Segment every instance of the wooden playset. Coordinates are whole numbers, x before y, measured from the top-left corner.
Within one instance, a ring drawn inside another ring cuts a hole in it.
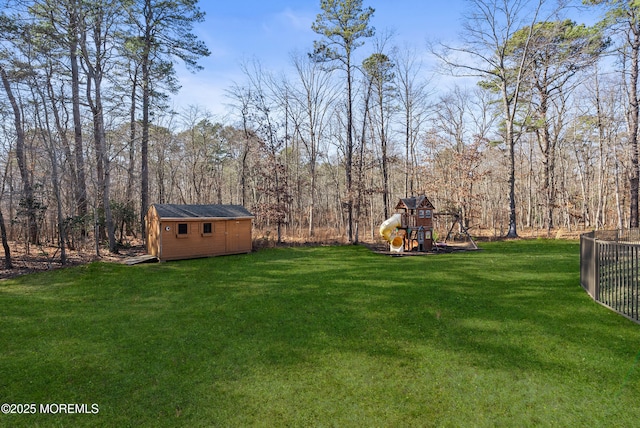
[[[425,195],[401,198],[395,207],[396,213],[380,225],[380,235],[389,243],[390,251],[397,253],[408,251],[429,252],[438,249],[434,239],[434,218],[446,216],[452,218],[452,224],[444,240],[445,243],[449,239],[456,224],[458,224],[462,232],[469,240],[473,247],[478,248],[461,221],[459,214],[455,213],[435,213],[433,205]]]

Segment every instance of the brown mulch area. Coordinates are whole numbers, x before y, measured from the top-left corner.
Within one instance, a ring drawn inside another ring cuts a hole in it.
[[[96,253],[95,249],[71,250],[67,249],[66,253],[67,257],[67,262],[65,266],[62,265],[60,259],[60,249],[55,247],[35,245],[31,245],[28,249],[23,243],[11,242],[10,245],[13,269],[6,269],[4,263],[5,253],[0,245],[0,280],[14,277],[26,274],[73,266],[81,265],[95,261],[104,261],[120,263],[128,258],[145,254],[145,247],[141,244],[128,246],[119,249],[119,254],[110,254],[107,249],[101,248],[99,257]]]

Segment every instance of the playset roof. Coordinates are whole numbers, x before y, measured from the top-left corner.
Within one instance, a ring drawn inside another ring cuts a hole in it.
[[[402,198],[396,206],[395,209],[397,210],[399,209],[414,210],[422,208],[423,209],[429,209],[433,210],[434,207],[427,197],[423,195],[416,197]]]

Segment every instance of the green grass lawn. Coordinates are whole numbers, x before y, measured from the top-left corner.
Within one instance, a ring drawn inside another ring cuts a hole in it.
[[[640,419],[640,326],[593,302],[579,285],[579,246],[577,242],[534,240],[482,244],[483,251],[401,258],[380,255],[358,246],[268,249],[254,254],[133,266],[100,263],[0,281],[0,403],[33,403],[39,406],[35,415],[0,414],[0,426],[224,426],[452,426],[638,426]],[[83,403],[88,411],[98,410],[97,414],[60,414],[42,414],[40,404]]]

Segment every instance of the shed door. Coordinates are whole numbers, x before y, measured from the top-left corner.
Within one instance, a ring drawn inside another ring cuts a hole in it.
[[[251,220],[241,219],[243,220],[230,220],[226,221],[227,225],[227,253],[235,253],[250,252],[252,248],[251,235]]]
[[[238,224],[238,220],[226,220],[227,234],[226,248],[228,253],[233,253],[237,252],[239,247]]]
[[[227,251],[226,244],[227,238],[226,221],[215,221],[212,226],[213,226],[213,239],[211,242],[212,247],[211,250],[213,255],[221,254],[225,254]]]

